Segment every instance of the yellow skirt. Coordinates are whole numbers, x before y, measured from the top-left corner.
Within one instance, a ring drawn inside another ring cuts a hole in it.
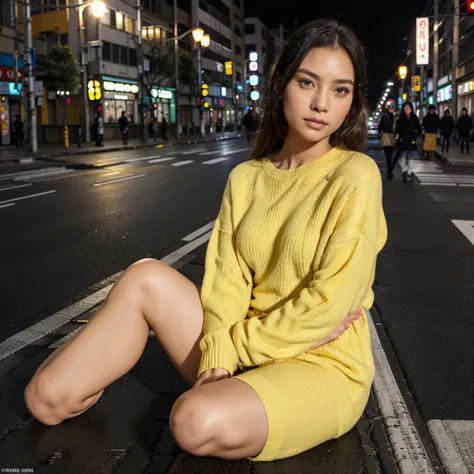
[[[278,360],[266,365],[245,371],[235,376],[253,388],[265,406],[268,422],[268,438],[262,451],[255,458],[248,458],[254,461],[270,461],[294,456],[334,438],[338,438],[352,429],[362,415],[367,403],[373,378],[373,363],[367,319],[363,316],[336,341],[292,359]]]

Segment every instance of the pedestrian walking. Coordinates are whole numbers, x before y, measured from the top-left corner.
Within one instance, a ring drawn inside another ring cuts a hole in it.
[[[162,130],[163,140],[166,141],[168,140],[168,124],[164,115],[163,116],[161,123],[161,126]]]
[[[379,123],[378,130],[381,135],[381,145],[384,151],[386,159],[386,175],[387,179],[392,180],[393,178],[393,155],[395,144],[395,128],[396,124],[395,105],[393,101],[387,102],[385,111]]]
[[[19,148],[23,148],[24,147],[23,138],[24,128],[24,124],[20,117],[20,115],[16,115],[16,117],[13,123],[13,125],[15,133],[15,137],[16,147]]]
[[[437,137],[438,131],[440,127],[440,120],[438,115],[436,112],[436,107],[433,105],[429,105],[428,110],[428,114],[424,118],[422,123],[423,127],[424,134],[423,145],[423,150],[425,154],[425,158],[427,159],[436,151],[437,141]]]
[[[440,121],[440,128],[442,140],[442,152],[449,153],[450,143],[451,137],[455,128],[454,120],[450,113],[450,109],[446,109],[443,116]]]
[[[469,147],[470,135],[473,128],[473,121],[471,117],[468,113],[467,107],[463,107],[461,114],[458,119],[456,126],[460,140],[461,141],[460,146],[461,154],[465,153],[464,152],[464,144],[466,148],[466,154],[469,154],[470,150]]]
[[[249,110],[245,115],[243,118],[242,122],[246,130],[247,143],[248,141],[249,143],[253,135],[257,130],[258,128],[258,117],[255,111],[253,110]]]
[[[402,171],[402,177],[405,182],[411,181],[411,157],[417,150],[417,141],[422,132],[421,124],[417,116],[414,112],[412,103],[408,101],[403,103],[402,112],[398,120],[397,119],[396,130],[398,147],[401,153],[400,164]]]
[[[127,145],[128,143],[128,128],[129,122],[125,111],[122,111],[121,117],[120,117],[118,122],[119,124],[120,130],[122,134],[123,145]]]
[[[171,434],[182,449],[194,455],[228,459],[249,458],[254,461],[269,461],[293,456],[342,435],[353,428],[366,408],[375,372],[367,310],[372,306],[375,261],[388,236],[382,204],[382,184],[379,168],[373,159],[364,154],[367,136],[365,52],[352,30],[334,20],[317,20],[300,27],[287,38],[272,69],[264,101],[262,125],[250,160],[244,161],[231,171],[207,250],[204,280],[201,290],[179,272],[159,260],[142,259],[124,271],[99,310],[84,327],[44,361],[24,391],[26,404],[33,416],[46,425],[55,425],[85,412],[98,401],[107,387],[132,369],[144,351],[151,328],[174,365],[192,389],[182,394],[174,403],[169,418]]]

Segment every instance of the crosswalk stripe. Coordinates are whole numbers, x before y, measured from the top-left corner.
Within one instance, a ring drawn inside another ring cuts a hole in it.
[[[456,183],[440,182],[422,182],[421,185],[426,186],[443,186],[452,187],[456,187],[457,185]]]
[[[193,160],[189,160],[187,161],[183,161],[175,163],[174,163],[171,165],[177,167],[189,164],[194,162]]]
[[[210,165],[218,163],[224,161],[228,160],[230,158],[218,158],[210,160],[209,160],[202,163],[202,164],[206,164]]]
[[[162,158],[150,160],[147,162],[151,164],[156,163],[169,161],[177,158],[175,157],[169,157],[165,158]]]

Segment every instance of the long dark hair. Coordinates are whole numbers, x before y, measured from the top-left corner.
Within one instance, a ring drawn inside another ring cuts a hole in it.
[[[330,145],[361,152],[365,150],[367,139],[367,114],[365,106],[366,78],[366,62],[364,49],[354,33],[349,27],[331,19],[312,21],[299,28],[289,36],[279,53],[272,67],[268,84],[264,95],[262,125],[251,158],[260,158],[267,157],[279,151],[283,145],[288,129],[288,124],[284,115],[282,97],[285,89],[310,50],[320,47],[339,48],[344,50],[348,55],[353,65],[355,73],[355,84],[353,101],[349,112],[341,127],[330,136]]]

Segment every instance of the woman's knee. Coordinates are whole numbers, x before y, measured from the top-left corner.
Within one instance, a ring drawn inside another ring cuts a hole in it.
[[[225,415],[216,407],[211,405],[198,391],[190,390],[179,397],[173,406],[170,416],[170,429],[175,440],[180,447],[187,452],[196,456],[212,456],[226,444],[225,439],[224,419]]]
[[[54,426],[60,423],[68,417],[64,415],[68,412],[70,403],[65,396],[61,394],[61,390],[54,384],[44,371],[42,371],[34,376],[25,389],[24,396],[25,403],[29,411],[37,420],[46,425]]]

